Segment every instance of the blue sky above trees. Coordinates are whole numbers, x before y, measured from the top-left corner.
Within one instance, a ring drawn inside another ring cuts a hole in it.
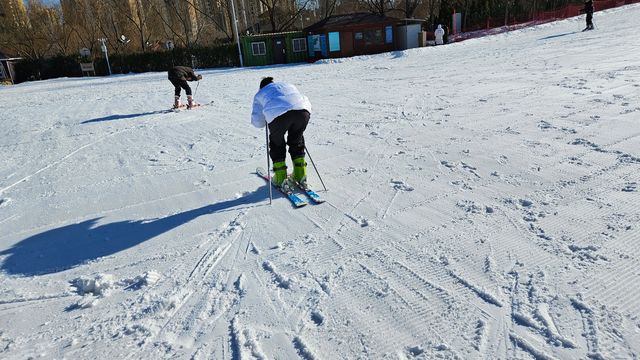
[[[41,0],[42,3],[46,5],[51,5],[58,4],[61,2],[58,0]],[[24,0],[25,5],[29,4],[27,0]]]

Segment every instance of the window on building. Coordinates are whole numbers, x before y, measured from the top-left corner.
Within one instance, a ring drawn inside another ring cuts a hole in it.
[[[363,32],[364,42],[365,40],[365,45],[379,45],[384,44],[384,39],[382,34],[382,30],[368,30]]]
[[[385,42],[388,44],[393,43],[393,33],[392,26],[386,26],[385,29]]]
[[[293,41],[293,51],[296,52],[302,52],[306,51],[307,48],[306,43],[306,39],[304,38],[294,38]]]
[[[266,46],[265,42],[254,42],[252,43],[251,44],[252,48],[252,52],[253,56],[257,56],[266,55]]]
[[[329,51],[333,52],[334,51],[340,51],[340,37],[339,32],[330,32],[328,33],[329,39]]]
[[[361,32],[356,32],[355,35],[355,40],[362,40],[363,38],[363,33]]]

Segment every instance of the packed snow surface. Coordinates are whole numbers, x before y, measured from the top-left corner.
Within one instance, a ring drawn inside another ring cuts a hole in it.
[[[239,69],[199,70],[204,79],[193,87],[203,107],[182,112],[168,112],[174,90],[163,73],[34,82],[0,88],[0,358],[9,359],[398,359],[632,359],[640,355],[640,38],[637,33],[640,6],[634,5],[596,13],[596,31],[582,32],[584,16],[455,44],[311,64]],[[266,164],[265,132],[250,125],[251,102],[263,75],[295,84],[314,104],[312,119],[305,135],[309,152],[328,190],[324,190],[308,158],[310,181],[328,202],[296,209],[276,191],[270,207],[267,184],[253,172]]]

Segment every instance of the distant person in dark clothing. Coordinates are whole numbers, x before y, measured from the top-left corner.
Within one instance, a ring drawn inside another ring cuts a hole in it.
[[[593,20],[593,13],[594,11],[593,0],[585,0],[584,3],[584,8],[580,10],[581,14],[582,12],[586,13],[586,27],[583,31],[589,30],[593,30],[594,29]]]
[[[447,25],[443,24],[442,26],[444,30],[443,40],[444,44],[447,44],[448,42],[449,29],[448,29]]]
[[[178,108],[181,106],[180,99],[181,89],[184,89],[186,93],[188,102],[187,107],[188,108],[194,107],[194,102],[191,89],[187,81],[197,81],[202,79],[202,75],[196,75],[192,68],[183,66],[176,66],[169,70],[168,74],[168,78],[175,87],[174,108]]]

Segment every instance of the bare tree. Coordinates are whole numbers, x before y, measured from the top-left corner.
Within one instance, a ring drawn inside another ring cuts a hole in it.
[[[339,0],[336,5],[335,13],[340,14],[345,14],[357,12],[362,12],[367,10],[362,6],[361,0]]]
[[[333,14],[336,10],[339,2],[338,0],[321,0],[320,5],[321,15],[322,19],[325,19],[333,15]]]
[[[97,1],[87,0],[89,1],[76,2],[75,14],[71,14],[71,19],[64,18],[63,20],[66,25],[70,27],[70,31],[74,37],[73,41],[78,48],[88,48],[93,52],[97,46],[97,40],[101,35],[99,23],[99,5]]]
[[[424,7],[424,10],[426,22],[426,27],[431,30],[434,26],[437,16],[439,12],[439,6],[440,0],[424,0],[422,3]]]
[[[416,12],[422,3],[424,1],[420,0],[404,0],[403,3],[403,9],[404,17],[407,18],[414,18]]]
[[[185,47],[189,48],[193,45],[197,43],[204,27],[197,22],[196,10],[191,6],[187,0],[166,0],[164,3],[166,12],[161,11],[161,9],[156,8],[155,11],[164,25],[164,29],[168,37],[175,39]]]
[[[129,51],[145,51],[150,43],[163,39],[171,39],[179,46],[190,47],[203,41],[213,42],[217,39],[231,40],[233,36],[233,16],[229,0],[78,0],[67,3],[63,14],[61,6],[46,6],[39,0],[28,0],[27,12],[21,21],[10,20],[7,14],[0,14],[0,50],[28,58],[40,58],[57,54],[72,55],[82,46],[94,51],[98,47],[97,38],[106,37],[109,41],[108,45],[120,54]],[[271,32],[279,32],[293,28],[297,24],[304,27],[303,16],[324,19],[336,14],[363,11],[381,15],[400,12],[406,18],[425,17],[427,28],[432,29],[438,23],[448,22],[454,9],[463,13],[464,29],[492,26],[497,21],[504,24],[531,19],[540,11],[557,9],[579,0],[255,0],[246,7],[244,2],[238,0],[238,7],[245,19],[244,23],[247,28],[252,28],[261,20],[269,24]],[[118,40],[122,34],[135,40],[127,48]],[[260,13],[252,7],[259,3]],[[248,8],[251,16],[248,20],[245,12]]]
[[[290,29],[297,19],[302,16],[303,13],[306,9],[309,4],[312,3],[312,0],[305,0],[304,3],[299,4],[298,8],[290,12],[283,17],[279,31]]]
[[[227,40],[231,40],[233,36],[233,32],[229,30],[230,27],[215,14],[213,9],[208,7],[204,9],[200,6],[197,6],[195,2],[197,0],[185,0],[189,6],[195,10],[199,14],[212,23],[215,30],[221,32],[226,36]],[[229,5],[225,3],[225,6],[218,9],[215,9],[221,12],[228,17],[228,23],[231,24],[232,22],[232,18],[231,9]],[[207,22],[203,22],[203,26],[207,26]]]
[[[296,10],[295,3],[291,0],[259,0],[261,4],[265,7],[267,16],[273,32],[280,32],[289,29],[300,15],[311,2],[311,0],[307,0],[303,3],[298,5]]]
[[[393,9],[393,4],[391,0],[358,0],[359,5],[366,9],[368,12],[382,16],[384,16],[389,10]]]
[[[54,10],[45,6],[40,1],[34,0],[28,1],[27,12],[27,21],[7,28],[8,32],[5,37],[6,45],[19,55],[31,59],[41,59],[48,55],[52,55],[52,50],[54,46],[56,35],[55,33],[57,24],[60,20]]]
[[[504,10],[505,8],[504,17],[504,24],[505,26],[508,25],[509,17],[509,11],[512,5],[513,1],[511,0],[504,0]]]
[[[126,19],[126,23],[131,27],[123,27],[116,36],[127,35],[123,33],[131,30],[135,32],[140,50],[144,52],[150,36],[147,30],[147,25],[148,17],[144,11],[142,2],[140,0],[136,0],[132,2],[124,2],[120,0],[106,0],[107,4],[112,8],[111,17],[112,17],[111,22],[115,27],[116,22],[113,18],[114,15],[117,19]],[[147,10],[151,12],[156,5],[152,2]]]
[[[174,21],[172,21],[172,13],[169,9],[170,7],[173,11],[173,6],[165,5],[167,9],[166,14],[162,12],[160,8],[155,8],[154,11],[161,20],[163,24],[163,29],[167,38],[170,38],[174,40],[174,44],[179,42],[184,44],[188,43],[188,37],[182,32],[180,27],[174,25]]]
[[[52,8],[54,12],[55,10],[57,20],[54,26],[54,34],[53,38],[54,44],[60,54],[67,56],[72,54],[76,51],[75,47],[73,30],[71,26],[66,23],[63,18],[62,10],[59,4],[58,4]]]

